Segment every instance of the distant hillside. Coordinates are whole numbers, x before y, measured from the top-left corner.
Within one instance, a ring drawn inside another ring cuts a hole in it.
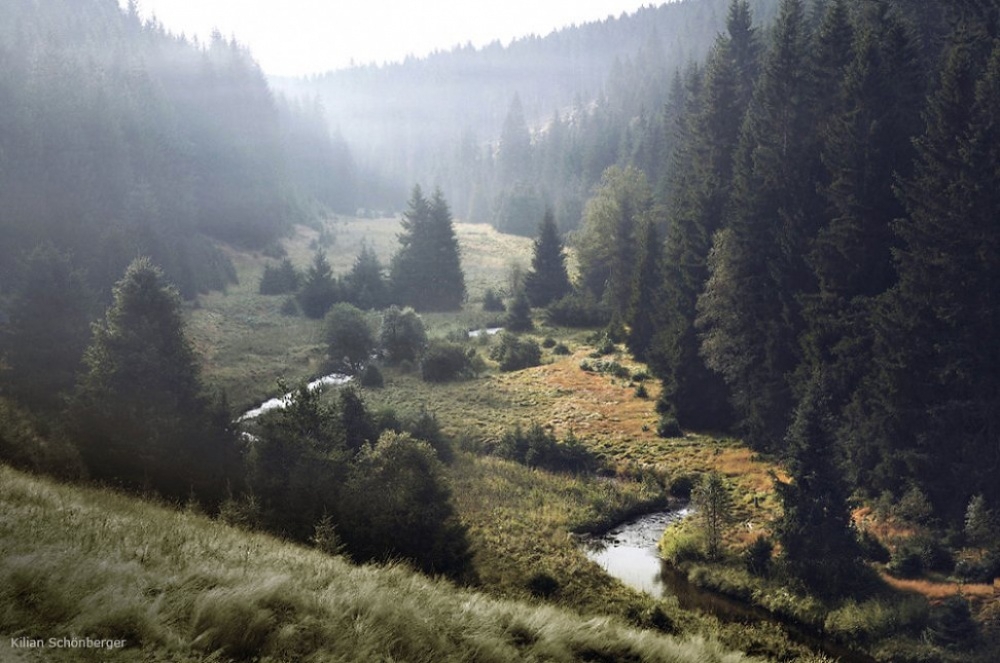
[[[362,164],[396,188],[382,200],[400,206],[412,182],[441,183],[449,199],[460,201],[455,208],[460,217],[470,216],[465,206],[472,185],[453,175],[453,171],[468,171],[468,161],[492,158],[491,150],[483,148],[498,139],[515,94],[519,97],[528,124],[538,130],[558,110],[563,117],[587,110],[621,80],[622,72],[635,64],[647,75],[660,76],[657,84],[633,84],[630,112],[660,107],[667,97],[669,76],[688,62],[702,59],[724,26],[729,0],[684,0],[642,8],[634,13],[513,41],[508,47],[496,42],[482,48],[464,47],[397,64],[351,68],[304,80],[273,80],[275,87],[293,94],[320,95],[330,120],[342,133]],[[770,22],[777,4],[776,0],[754,0],[751,4],[757,21]]]

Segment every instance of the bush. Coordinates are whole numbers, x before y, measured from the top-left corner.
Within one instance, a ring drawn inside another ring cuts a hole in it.
[[[519,332],[532,330],[534,326],[531,314],[531,307],[523,287],[517,291],[506,315],[504,319],[504,326],[511,331]]]
[[[679,437],[683,436],[683,432],[676,418],[672,415],[668,414],[663,414],[659,420],[657,428],[657,435],[662,438]]]
[[[695,534],[676,528],[668,528],[661,539],[660,544],[660,551],[663,558],[676,565],[686,562],[700,561],[704,559],[704,555],[699,537]]]
[[[558,343],[552,350],[553,355],[559,355],[563,356],[570,355],[571,353],[570,349],[563,343]]]
[[[526,432],[518,425],[511,431],[506,432],[494,450],[495,455],[532,467],[537,467],[556,472],[570,472],[577,473],[590,471],[596,468],[598,464],[596,457],[571,433],[561,444],[554,435],[535,422]]]
[[[541,350],[536,341],[528,339],[522,340],[511,334],[505,332],[500,335],[499,344],[492,349],[490,355],[491,359],[499,362],[500,370],[506,372],[515,371],[541,364]]]
[[[950,649],[971,649],[978,639],[978,626],[973,616],[968,602],[963,596],[950,596],[942,604],[933,608],[930,617],[930,622],[926,631],[927,637],[935,644]]]
[[[555,339],[551,337],[547,337],[541,342],[541,347],[548,349],[555,347],[556,343]]]
[[[364,313],[353,305],[342,302],[333,306],[325,316],[325,336],[329,358],[336,369],[344,370],[350,374],[355,374],[369,361],[376,346],[374,335]]]
[[[864,558],[871,561],[881,563],[888,563],[891,559],[891,554],[888,548],[884,545],[873,535],[868,530],[863,530],[860,535],[859,539],[859,543]]]
[[[743,556],[746,569],[751,574],[760,577],[766,577],[770,573],[773,551],[774,546],[770,539],[765,536],[758,536],[744,551]]]
[[[379,333],[379,345],[388,362],[392,364],[398,364],[404,361],[416,362],[427,345],[427,338],[425,326],[423,320],[413,309],[408,307],[402,310],[395,306],[391,306],[383,313]]]
[[[544,572],[537,572],[530,577],[527,583],[528,590],[534,596],[541,598],[549,598],[556,594],[560,588],[559,582],[552,576]]]
[[[609,323],[611,316],[610,308],[599,302],[589,293],[573,293],[554,302],[546,308],[545,317],[550,324],[581,328],[582,327],[603,327]]]
[[[682,499],[689,499],[694,488],[698,481],[697,475],[683,474],[672,479],[670,486],[670,494],[675,497]]]
[[[454,459],[454,452],[450,440],[445,436],[435,415],[421,409],[420,415],[408,421],[403,424],[403,429],[414,438],[428,443],[435,451],[439,459],[444,463],[451,463]]]
[[[384,385],[384,378],[378,366],[374,364],[367,364],[359,377],[359,382],[363,387],[372,388],[382,388]]]
[[[291,317],[298,316],[301,312],[298,303],[294,297],[289,297],[285,299],[280,308],[280,314]]]
[[[444,382],[466,378],[472,375],[472,365],[470,357],[461,345],[445,341],[433,341],[426,350],[420,364],[421,376],[424,381],[431,382]]]

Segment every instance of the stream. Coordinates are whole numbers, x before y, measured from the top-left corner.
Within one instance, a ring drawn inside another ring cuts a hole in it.
[[[610,530],[602,536],[588,537],[583,544],[584,553],[609,574],[629,586],[659,598],[676,597],[679,607],[686,610],[705,612],[724,622],[739,622],[750,624],[766,622],[780,626],[792,640],[844,663],[875,663],[873,658],[813,632],[797,624],[781,618],[763,609],[697,586],[688,581],[686,575],[664,563],[659,557],[657,545],[660,537],[667,526],[688,516],[693,510],[687,507],[676,510],[651,513],[628,521]]]

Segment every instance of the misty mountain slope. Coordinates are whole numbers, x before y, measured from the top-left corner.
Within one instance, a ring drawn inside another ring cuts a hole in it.
[[[341,131],[360,161],[395,188],[377,203],[400,205],[413,181],[442,184],[459,217],[482,221],[484,212],[468,209],[476,184],[465,180],[472,169],[486,178],[492,153],[486,145],[498,140],[516,94],[528,125],[538,130],[549,123],[555,111],[579,121],[597,99],[616,93],[611,87],[625,85],[626,107],[614,109],[629,118],[644,108],[653,112],[666,101],[671,75],[690,61],[701,61],[724,26],[729,0],[686,0],[643,8],[634,13],[555,31],[546,36],[527,36],[504,46],[497,41],[481,49],[465,46],[396,64],[350,68],[305,80],[272,80],[275,87],[291,94],[321,97],[331,122]],[[777,5],[776,0],[756,0],[750,3],[757,21],[769,23]]]

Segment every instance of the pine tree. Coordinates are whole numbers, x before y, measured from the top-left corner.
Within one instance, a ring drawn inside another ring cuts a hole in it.
[[[388,303],[389,297],[388,283],[382,265],[374,251],[369,245],[365,242],[350,272],[345,276],[344,283],[346,295],[350,302],[362,309],[381,309]]]
[[[605,171],[595,196],[588,201],[582,230],[577,247],[582,285],[597,297],[606,299],[615,318],[620,321],[625,315],[631,296],[632,281],[638,249],[638,233],[642,222],[650,214],[652,206],[651,192],[646,175],[637,169],[630,167],[624,169],[614,166]]]
[[[528,331],[532,329],[534,325],[531,317],[531,305],[527,294],[525,288],[519,288],[516,292],[504,320],[504,327],[509,330],[515,332]]]
[[[851,513],[847,502],[848,490],[842,473],[833,435],[833,423],[822,375],[817,373],[812,378],[797,408],[785,442],[791,457],[787,463],[791,482],[775,481],[783,512],[775,527],[786,560],[793,573],[819,592],[830,595],[849,589],[858,579],[858,548],[851,524]]]
[[[402,223],[403,232],[399,236],[400,248],[393,257],[390,267],[390,280],[394,296],[401,304],[411,306],[419,311],[446,311],[460,308],[465,299],[466,292],[457,239],[450,211],[441,191],[437,188],[429,202],[424,196],[419,186],[415,186]]]
[[[675,182],[669,186],[673,193],[666,245],[665,324],[650,353],[651,366],[663,382],[662,403],[683,426],[725,428],[730,423],[729,390],[719,375],[707,368],[699,352],[700,343],[695,330],[696,302],[709,276],[708,261],[713,235],[723,227],[732,189],[734,153],[738,145],[740,128],[751,98],[759,62],[759,45],[747,2],[733,0],[730,4],[726,33],[718,38],[709,57],[704,76],[686,123],[685,138],[676,155]]]
[[[995,443],[1000,426],[1000,370],[1000,350],[989,341],[1000,328],[1000,306],[996,301],[1000,272],[996,209],[1000,209],[1000,105],[1000,46],[989,55],[980,39],[968,39],[975,32],[959,30],[948,52],[940,82],[926,109],[926,129],[916,143],[918,157],[913,175],[902,182],[898,190],[909,217],[895,224],[901,243],[895,254],[899,283],[883,297],[876,312],[875,361],[864,389],[857,395],[852,413],[858,425],[852,431],[861,463],[872,470],[865,478],[877,488],[899,490],[907,478],[922,487],[940,515],[959,521],[970,494],[981,492],[990,503],[1000,498],[995,478],[1000,468],[1000,451]]]
[[[85,284],[84,275],[74,267],[69,256],[47,244],[35,249],[19,261],[13,295],[8,310],[9,319],[5,329],[0,326],[0,371],[6,390],[27,406],[59,410],[75,384],[82,365],[82,358],[90,337],[90,322],[95,299]]]
[[[301,287],[296,297],[302,310],[308,317],[316,319],[322,318],[334,303],[340,300],[340,293],[338,284],[333,274],[332,269],[323,251],[318,249],[314,256],[313,261],[307,271]]]
[[[626,319],[628,331],[626,341],[628,348],[635,358],[641,361],[646,361],[656,332],[665,326],[663,318],[663,302],[665,281],[663,263],[663,245],[655,222],[648,220],[644,225],[629,307]]]
[[[733,199],[728,229],[717,234],[710,263],[711,275],[698,303],[703,355],[709,367],[721,374],[731,389],[741,431],[749,444],[759,449],[779,450],[794,402],[789,377],[798,364],[797,340],[802,330],[800,297],[814,288],[804,257],[819,211],[814,181],[819,165],[813,139],[814,116],[810,108],[804,11],[800,0],[783,0],[768,53],[748,112],[735,162]]]
[[[538,229],[538,235],[533,244],[532,266],[525,278],[525,288],[531,304],[536,307],[543,307],[567,295],[571,289],[565,262],[563,247],[551,209],[547,209]]]
[[[214,418],[207,398],[203,398],[198,365],[192,346],[185,336],[180,297],[146,257],[134,260],[114,289],[113,300],[104,320],[94,327],[94,337],[84,356],[86,369],[74,399],[72,418],[81,453],[93,477],[137,488],[149,485],[169,498],[184,499],[193,491],[200,499],[217,504],[228,482],[236,480],[239,459],[232,433]]]

